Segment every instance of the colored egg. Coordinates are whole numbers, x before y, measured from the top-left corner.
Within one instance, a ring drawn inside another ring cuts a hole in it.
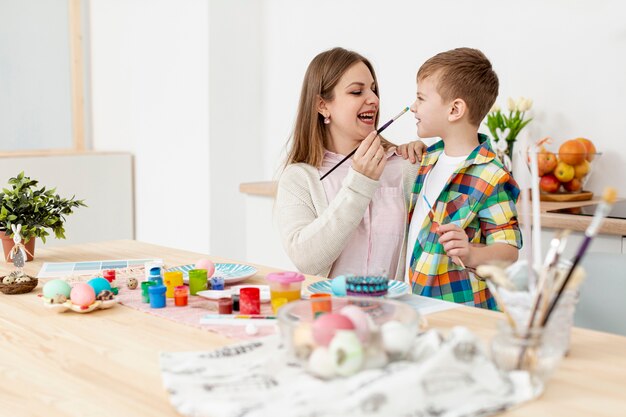
[[[342,275],[336,277],[331,280],[331,290],[333,295],[338,296],[346,296],[346,277]]]
[[[355,330],[361,342],[365,343],[369,340],[370,334],[370,323],[368,319],[369,317],[363,310],[358,307],[354,305],[347,305],[340,310],[339,313],[349,318],[355,326]]]
[[[328,349],[334,364],[336,373],[341,376],[349,376],[354,374],[362,368],[364,361],[364,354],[363,347],[354,331],[339,330],[337,331],[330,344]]]
[[[328,346],[335,334],[339,330],[354,330],[355,326],[353,322],[347,317],[343,315],[334,313],[327,313],[319,316],[314,322],[312,328],[314,341],[319,345]]]
[[[95,292],[92,286],[86,283],[77,283],[72,287],[70,295],[70,299],[72,303],[76,305],[85,307],[91,305],[95,300]]]
[[[62,295],[69,299],[70,296],[71,288],[69,284],[63,280],[59,279],[55,279],[50,281],[49,281],[44,285],[43,290],[43,296],[49,299],[53,299],[58,295]]]
[[[308,358],[311,354],[315,347],[315,342],[313,338],[312,331],[312,327],[310,323],[300,322],[294,329],[292,337],[292,343],[295,355],[299,358],[304,359]]]
[[[96,297],[103,291],[111,291],[111,286],[110,282],[106,279],[101,277],[91,278],[87,283],[89,285],[93,288]]]
[[[215,268],[214,264],[211,260],[207,259],[201,259],[197,261],[196,260],[195,267],[197,269],[206,269],[207,271],[207,275],[209,278],[212,277],[213,273],[215,272]]]

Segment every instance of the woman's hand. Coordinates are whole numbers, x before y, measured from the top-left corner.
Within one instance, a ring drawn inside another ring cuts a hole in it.
[[[396,154],[403,157],[405,159],[410,159],[411,163],[415,163],[422,160],[422,155],[425,151],[427,147],[422,141],[418,140],[409,143],[400,145],[396,150]]]
[[[378,180],[380,177],[386,164],[387,160],[384,149],[376,131],[372,131],[360,144],[354,156],[353,155],[352,168],[356,171],[374,180]]]
[[[449,223],[444,225],[440,225],[437,231],[439,235],[439,243],[441,243],[446,253],[451,259],[453,263],[463,267],[472,265],[471,258],[471,249],[468,237],[464,230],[458,226],[452,223]]]

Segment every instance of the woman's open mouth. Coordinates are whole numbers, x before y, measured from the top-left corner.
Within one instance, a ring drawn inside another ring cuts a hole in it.
[[[364,112],[360,113],[357,115],[358,119],[364,123],[369,125],[373,125],[376,113],[377,112],[371,111],[367,111],[369,112]]]

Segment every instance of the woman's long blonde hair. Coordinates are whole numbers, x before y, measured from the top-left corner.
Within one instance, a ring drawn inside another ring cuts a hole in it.
[[[286,165],[301,162],[317,167],[321,166],[324,155],[324,150],[328,145],[330,139],[328,128],[324,123],[324,118],[318,111],[318,102],[320,98],[326,101],[332,101],[334,97],[333,92],[335,87],[345,72],[355,64],[362,61],[368,68],[374,80],[375,88],[375,94],[379,97],[379,88],[375,72],[370,62],[358,53],[337,47],[320,53],[311,61],[304,76],[295,126],[291,140],[291,145],[287,153]],[[382,143],[385,150],[394,145],[381,137]],[[378,126],[379,114],[377,113],[374,126]]]

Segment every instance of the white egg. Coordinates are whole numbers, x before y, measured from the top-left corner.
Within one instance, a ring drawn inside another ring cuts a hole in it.
[[[411,347],[413,340],[413,336],[406,326],[397,321],[391,321],[384,323],[381,327],[381,336],[384,349],[391,358],[395,359],[404,357]]]
[[[328,379],[334,376],[335,370],[335,366],[332,357],[328,348],[322,346],[315,348],[309,358],[308,363],[308,370],[314,375],[324,379]]]
[[[357,335],[354,331],[339,330],[333,338],[329,346],[329,350],[334,364],[336,368],[336,373],[341,376],[350,376],[362,369],[364,358],[364,354],[363,347]]]

